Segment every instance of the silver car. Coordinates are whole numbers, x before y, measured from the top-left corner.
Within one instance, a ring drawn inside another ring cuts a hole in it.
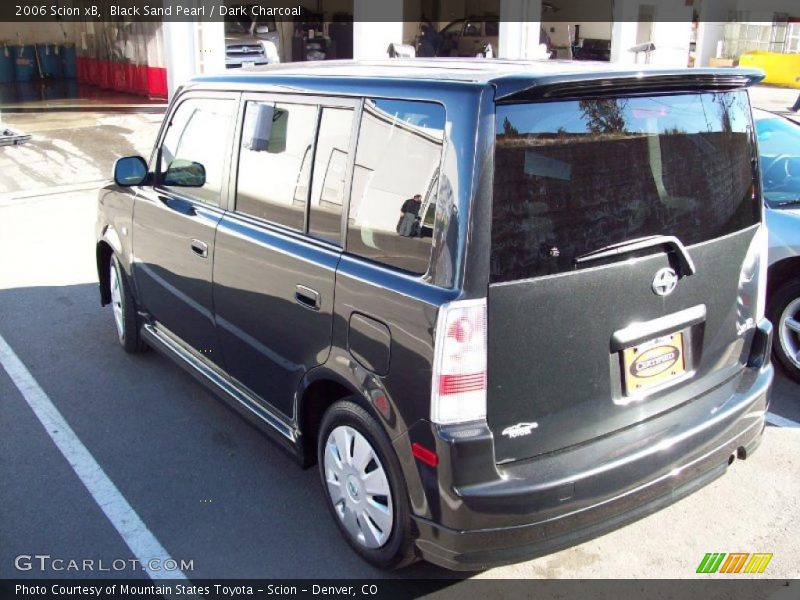
[[[800,124],[775,114],[755,109],[753,113],[757,131],[767,226],[769,234],[769,265],[767,295],[767,314],[774,326],[773,356],[789,376],[800,382]]]
[[[227,15],[224,22],[225,32],[226,58],[225,63],[227,68],[231,68],[269,64],[280,62],[280,37],[274,20],[265,21],[261,18],[257,20],[250,17],[238,17]]]

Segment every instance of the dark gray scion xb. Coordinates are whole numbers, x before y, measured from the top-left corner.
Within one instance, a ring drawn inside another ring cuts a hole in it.
[[[290,451],[304,467],[317,463],[330,514],[353,549],[374,565],[397,568],[419,557],[452,569],[478,569],[553,552],[646,515],[715,479],[735,459],[749,457],[763,433],[773,371],[769,359],[771,327],[764,318],[765,248],[757,155],[747,90],[762,74],[742,69],[620,70],[603,63],[401,60],[270,67],[246,73],[199,77],[176,93],[150,159],[124,157],[98,198],[97,259],[102,304],[111,304],[120,342],[128,353],[152,347],[170,356]]]

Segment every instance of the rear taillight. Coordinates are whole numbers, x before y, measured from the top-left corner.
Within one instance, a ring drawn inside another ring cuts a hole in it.
[[[486,415],[486,395],[487,333],[486,298],[478,300],[457,301],[441,306],[437,322],[432,384],[431,420],[439,425],[484,419]]]

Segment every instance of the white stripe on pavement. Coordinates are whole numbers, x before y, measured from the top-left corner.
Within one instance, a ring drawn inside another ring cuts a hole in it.
[[[98,505],[110,521],[131,551],[145,569],[150,579],[187,579],[181,570],[151,570],[149,562],[153,559],[159,560],[162,567],[173,559],[150,531],[71,428],[55,406],[5,340],[0,335],[0,362],[53,441]]]
[[[780,427],[789,428],[800,428],[800,423],[797,422],[770,412],[768,412],[766,416],[766,420],[769,424]]]

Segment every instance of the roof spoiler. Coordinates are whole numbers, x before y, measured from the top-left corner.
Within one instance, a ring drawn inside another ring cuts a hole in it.
[[[701,91],[727,91],[748,87],[762,80],[765,75],[759,69],[730,69],[686,69],[670,71],[643,71],[632,73],[601,72],[595,73],[580,73],[539,77],[535,79],[516,76],[499,79],[494,82],[496,89],[495,99],[498,104],[541,100],[584,98],[646,94],[664,94]]]

